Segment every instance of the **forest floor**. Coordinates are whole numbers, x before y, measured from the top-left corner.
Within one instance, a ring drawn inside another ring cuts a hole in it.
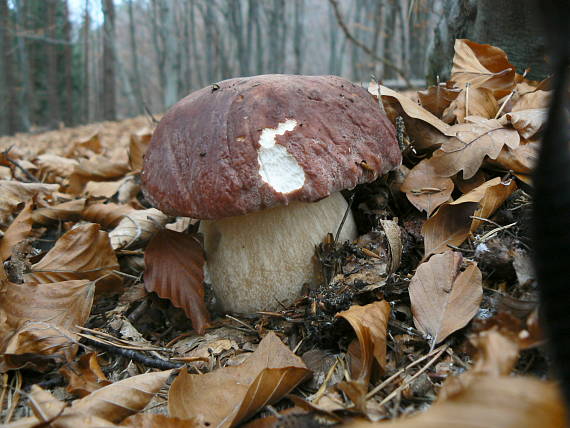
[[[148,205],[139,189],[142,158],[155,124],[148,116],[0,139],[0,335],[2,386],[0,393],[0,421],[8,427],[142,426],[146,427],[231,426],[313,426],[339,424],[365,427],[390,419],[398,426],[446,427],[491,426],[550,427],[563,426],[564,410],[556,384],[548,379],[550,370],[538,321],[536,280],[532,269],[529,233],[531,174],[549,97],[548,81],[534,83],[515,73],[505,54],[495,48],[459,40],[452,81],[417,93],[399,93],[373,83],[368,90],[376,97],[380,90],[382,106],[395,126],[404,157],[403,166],[384,177],[348,192],[361,235],[355,242],[336,243],[329,235],[315,252],[321,267],[320,285],[280,311],[240,315],[212,313],[204,303],[175,296],[204,296],[203,284],[178,259],[197,266],[205,260],[194,239],[195,220],[169,217]],[[162,278],[148,273],[149,266],[168,264]],[[492,56],[494,69],[486,69]]]

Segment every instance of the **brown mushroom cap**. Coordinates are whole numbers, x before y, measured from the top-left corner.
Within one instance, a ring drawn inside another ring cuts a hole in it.
[[[150,201],[165,213],[204,219],[215,219],[244,214],[296,201],[314,202],[340,190],[351,188],[360,183],[369,182],[399,165],[401,159],[394,128],[371,95],[364,89],[340,77],[330,76],[264,75],[251,77],[230,79],[192,93],[172,107],[159,123],[145,157],[142,181],[145,194]]]

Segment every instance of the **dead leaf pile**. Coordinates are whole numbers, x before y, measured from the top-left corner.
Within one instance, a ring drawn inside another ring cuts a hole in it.
[[[518,73],[501,49],[467,40],[456,40],[451,80],[409,96],[378,84],[370,87],[399,131],[405,164],[389,177],[359,188],[354,209],[363,234],[355,242],[338,244],[330,234],[315,252],[320,265],[320,285],[280,311],[236,316],[209,313],[215,298],[205,286],[205,257],[195,219],[171,218],[148,204],[139,188],[143,157],[152,136],[152,126],[141,118],[0,141],[0,218],[0,422],[9,427],[55,426],[59,427],[102,426],[163,427],[314,426],[318,423],[366,426],[389,423],[396,426],[545,426],[561,426],[565,416],[556,385],[530,376],[543,376],[545,363],[525,219],[531,202],[527,193],[549,99],[548,82],[533,82]]]

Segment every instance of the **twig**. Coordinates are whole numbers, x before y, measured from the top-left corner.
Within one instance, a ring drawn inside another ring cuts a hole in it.
[[[11,146],[3,152],[4,157],[6,161],[10,163],[23,172],[26,177],[33,182],[39,182],[39,180],[32,174],[26,169],[19,164],[16,160],[11,159],[8,155],[13,146]]]
[[[339,6],[337,0],[329,0],[330,3],[334,10],[335,15],[338,23],[346,37],[348,39],[354,44],[361,49],[373,59],[380,62],[393,69],[396,73],[402,77],[408,86],[409,87],[413,87],[410,81],[403,71],[392,62],[384,58],[378,56],[367,46],[352,35],[349,30],[341,15]]]
[[[440,352],[442,348],[446,347],[448,345],[442,345],[424,356],[414,361],[407,366],[401,369],[368,392],[364,398],[368,400],[390,383],[411,368],[415,366],[431,356],[436,353]]]
[[[347,208],[342,219],[340,224],[337,230],[334,241],[334,246],[337,243],[340,236],[341,232],[349,213],[350,213],[351,207],[353,203],[355,194],[353,193],[350,198],[348,204]]]
[[[148,367],[155,368],[162,370],[166,370],[180,368],[184,366],[184,364],[163,360],[157,358],[145,356],[139,352],[132,350],[118,347],[108,343],[101,342],[82,336],[87,345],[95,347],[117,355],[123,356],[127,358],[142,364]]]
[[[391,400],[395,397],[406,388],[418,377],[428,369],[447,349],[450,345],[445,345],[440,347],[435,356],[421,369],[414,375],[403,383],[391,393],[380,402],[378,406],[382,406]]]

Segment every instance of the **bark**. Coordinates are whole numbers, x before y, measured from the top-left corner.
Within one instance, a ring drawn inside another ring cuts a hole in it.
[[[115,12],[113,0],[102,0],[102,9],[104,17],[103,30],[104,37],[103,40],[103,79],[102,98],[103,118],[106,120],[116,120],[116,63],[115,40]]]
[[[445,0],[443,9],[444,13],[440,22],[435,31],[435,36],[429,50],[429,59],[428,78],[433,81],[438,74],[444,80],[448,79],[452,61],[454,40],[458,38],[468,38],[476,42],[490,44],[501,48],[506,51],[510,61],[516,66],[519,73],[530,67],[532,72],[527,76],[533,79],[542,79],[548,74],[547,64],[544,60],[545,48],[545,43],[541,27],[537,21],[539,14],[535,7],[536,3],[531,0],[522,0],[515,5],[507,0],[499,0],[495,1],[485,0],[478,1],[472,0]]]
[[[17,120],[16,115],[17,109],[15,87],[15,82],[13,70],[14,58],[14,50],[12,38],[9,30],[12,26],[10,21],[10,15],[7,0],[0,0],[0,53],[2,60],[2,65],[0,68],[0,99],[4,100],[0,105],[0,135],[5,134],[11,134],[17,131]]]
[[[243,16],[241,6],[241,2],[236,2],[233,0],[228,0],[226,3],[226,8],[225,13],[233,39],[235,40],[237,52],[236,52],[239,69],[239,76],[245,76],[249,75],[249,46],[246,46],[244,38],[244,33],[243,29],[244,27]]]
[[[82,117],[83,122],[89,122],[90,118],[90,90],[89,79],[90,75],[89,70],[90,65],[89,44],[89,37],[90,33],[89,31],[90,25],[89,0],[85,0],[84,11],[83,36],[83,72]]]
[[[180,71],[179,52],[179,45],[176,34],[175,7],[176,0],[161,0],[161,21],[159,26],[163,43],[163,48],[165,52],[164,65],[164,74],[165,80],[163,104],[167,108],[174,104],[178,99],[178,87]]]
[[[295,74],[301,74],[302,70],[304,51],[303,47],[305,12],[305,0],[295,0],[294,9],[294,24],[293,47],[294,51],[295,63]]]
[[[56,45],[52,43],[46,43],[47,57],[47,73],[48,85],[47,89],[49,109],[48,108],[49,125],[52,129],[58,126],[61,116],[60,111],[60,100],[58,86],[57,53]],[[57,39],[56,16],[57,0],[46,0],[47,10],[47,32],[48,36],[54,39]]]
[[[144,101],[142,91],[141,77],[139,68],[137,44],[135,26],[133,8],[133,0],[128,0],[129,35],[131,59],[132,77],[132,81],[131,85],[134,96],[136,99],[135,113],[140,114],[144,112]]]
[[[65,90],[65,122],[68,126],[72,125],[76,122],[75,117],[75,111],[73,103],[73,75],[72,70],[73,66],[72,61],[72,51],[71,24],[69,16],[69,11],[68,2],[67,0],[63,2],[64,8],[64,37],[68,44],[64,46],[64,74],[65,82],[64,86]]]
[[[191,36],[192,50],[194,69],[197,76],[198,84],[199,87],[202,87],[206,85],[202,71],[201,52],[198,48],[197,40],[196,21],[195,4],[194,0],[190,1],[190,18]]]

